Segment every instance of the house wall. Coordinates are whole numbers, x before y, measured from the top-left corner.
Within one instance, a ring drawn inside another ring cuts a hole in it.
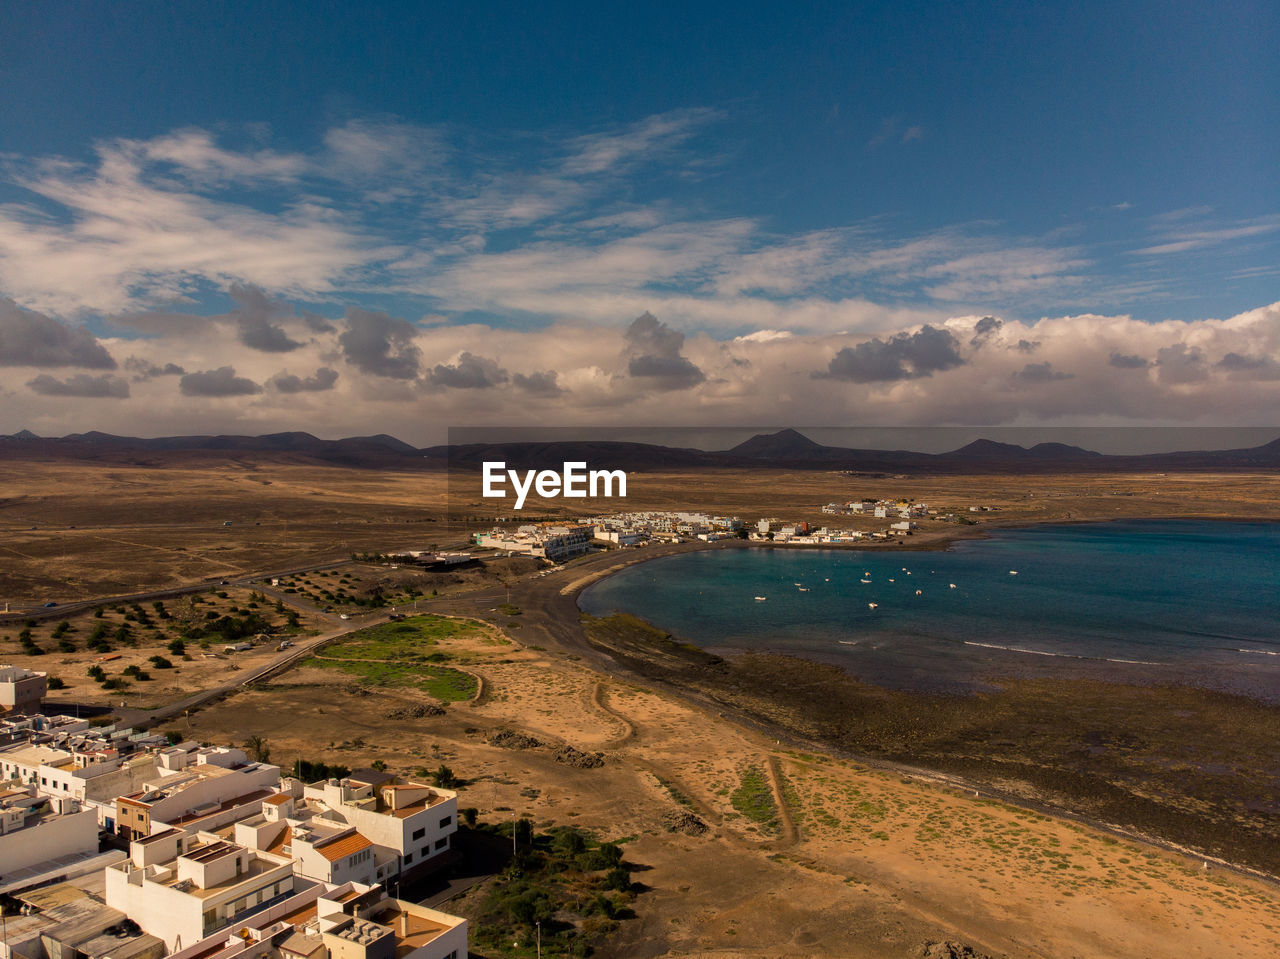
[[[97,815],[92,809],[67,814],[0,836],[0,863],[4,872],[12,872],[67,856],[92,854],[98,851],[98,832]]]

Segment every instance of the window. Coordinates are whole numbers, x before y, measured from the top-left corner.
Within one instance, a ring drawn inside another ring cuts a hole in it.
[[[416,830],[412,833],[411,840],[416,841],[422,839],[425,834],[425,828]]]
[[[434,849],[439,850],[445,848],[449,845],[449,840],[447,836],[435,842]]]
[[[415,854],[411,853],[406,853],[403,860],[405,865],[410,864],[413,860]]]
[[[449,826],[452,822],[452,816],[448,816],[441,819],[439,823],[439,828],[445,828]]]

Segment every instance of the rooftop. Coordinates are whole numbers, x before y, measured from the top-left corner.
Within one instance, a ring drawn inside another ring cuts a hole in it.
[[[370,847],[373,842],[356,831],[347,835],[321,843],[314,848],[329,861],[334,862]]]

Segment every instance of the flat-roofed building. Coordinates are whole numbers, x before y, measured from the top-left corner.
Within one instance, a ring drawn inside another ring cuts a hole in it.
[[[32,867],[60,861],[92,858],[98,854],[98,828],[96,812],[82,808],[72,800],[54,800],[38,795],[33,785],[0,784],[0,883]]]
[[[13,665],[0,665],[0,714],[15,714],[38,713],[41,709],[47,690],[47,673],[36,671]]]
[[[147,781],[135,792],[117,797],[115,804],[115,832],[127,839],[144,836],[168,826],[180,825],[194,830],[217,828],[253,814],[262,800],[273,793],[280,783],[280,767],[249,761],[241,750],[175,747],[158,753],[159,765],[155,778]]]
[[[395,871],[400,875],[427,871],[443,862],[451,848],[451,840],[457,829],[457,792],[405,781],[371,771],[355,771],[345,779],[319,783],[305,787],[303,799],[316,811],[315,819],[351,826],[360,834],[395,857]]]
[[[129,859],[106,868],[106,904],[125,913],[144,930],[164,940],[170,950],[179,949],[293,894],[299,881],[289,859],[244,848],[208,833],[190,834],[180,829],[168,829],[131,842]]]
[[[460,917],[387,897],[381,887],[348,882],[337,886],[317,886],[298,893],[250,917],[220,935],[206,939],[171,955],[169,959],[466,959],[468,923]]]

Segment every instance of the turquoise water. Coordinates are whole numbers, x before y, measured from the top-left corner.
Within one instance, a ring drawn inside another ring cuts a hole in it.
[[[957,543],[945,551],[730,548],[681,554],[630,567],[584,591],[579,605],[590,614],[629,611],[707,649],[769,650],[831,661],[870,681],[899,687],[972,688],[990,677],[1010,675],[1079,675],[1144,682],[1186,682],[1280,700],[1280,524],[1191,521],[1127,521],[1033,527]]]

